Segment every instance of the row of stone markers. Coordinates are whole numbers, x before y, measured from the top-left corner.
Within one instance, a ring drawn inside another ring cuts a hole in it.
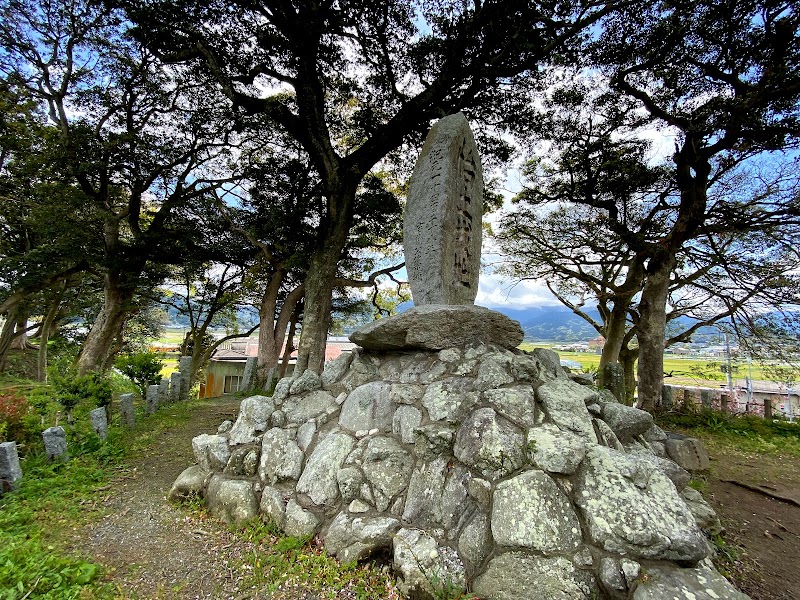
[[[163,377],[159,384],[149,386],[146,391],[145,404],[146,414],[154,414],[161,405],[188,399],[191,361],[191,357],[180,357],[180,371],[173,373],[169,378]],[[15,441],[0,443],[0,495],[14,488],[22,477],[22,471]],[[65,429],[57,424],[43,431],[42,436],[46,455],[50,461],[64,461],[69,459]],[[98,407],[89,412],[92,428],[101,440],[105,441],[108,433],[108,414],[105,407]],[[136,424],[133,393],[120,394],[119,401],[122,420],[126,427],[132,428]]]

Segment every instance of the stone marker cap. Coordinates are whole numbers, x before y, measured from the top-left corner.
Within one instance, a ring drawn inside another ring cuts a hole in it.
[[[463,112],[440,119],[430,130],[417,161],[410,183],[404,222],[404,250],[408,277],[415,305],[433,304],[454,305],[473,305],[477,293],[480,264],[483,199],[484,184],[480,158],[467,120]]]

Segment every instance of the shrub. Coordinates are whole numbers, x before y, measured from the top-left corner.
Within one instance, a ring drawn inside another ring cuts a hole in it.
[[[160,380],[160,373],[163,367],[163,363],[161,359],[158,355],[148,352],[139,352],[139,353],[120,355],[115,362],[115,367],[124,375],[134,382],[141,392],[143,398],[146,394],[147,386],[157,384]]]
[[[0,442],[12,440],[18,440],[23,437],[24,429],[23,422],[24,418],[29,414],[30,408],[26,400],[23,396],[16,395],[12,390],[8,392],[0,394]]]
[[[64,408],[67,413],[68,421],[72,423],[72,410],[82,401],[86,401],[96,407],[108,406],[112,401],[113,389],[109,380],[104,374],[96,372],[90,372],[84,375],[78,375],[70,368],[64,373],[54,373],[51,379],[53,386],[57,393],[57,400]]]

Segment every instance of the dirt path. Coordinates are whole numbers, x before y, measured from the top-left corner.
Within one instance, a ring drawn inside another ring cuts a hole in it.
[[[240,400],[227,400],[198,404],[190,419],[162,433],[140,458],[133,460],[128,474],[114,481],[107,496],[100,501],[106,513],[102,519],[76,532],[75,547],[85,555],[109,568],[108,578],[121,587],[125,598],[144,599],[215,599],[248,597],[239,588],[241,574],[236,572],[232,558],[235,552],[224,526],[210,520],[206,522],[187,517],[186,511],[167,503],[165,496],[172,483],[182,470],[194,462],[190,440],[200,433],[214,433],[222,420],[235,418]]]
[[[777,455],[758,455],[731,451],[709,445],[709,452],[712,458],[712,474],[709,480],[710,501],[720,516],[727,531],[726,538],[731,539],[739,549],[732,575],[738,587],[750,595],[755,600],[800,600],[800,509],[797,505],[774,499],[723,480],[732,480],[751,485],[762,486],[777,494],[800,500],[800,471],[797,467],[800,459]]]

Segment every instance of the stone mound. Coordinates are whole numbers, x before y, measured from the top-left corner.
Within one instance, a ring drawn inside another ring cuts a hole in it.
[[[394,568],[404,590],[421,598],[434,593],[434,585],[470,589],[482,599],[683,598],[746,598],[715,571],[708,558],[711,549],[701,529],[719,526],[712,509],[688,483],[690,474],[667,457],[668,438],[644,411],[615,403],[605,394],[569,379],[554,353],[540,350],[529,354],[495,345],[478,343],[437,351],[370,352],[360,349],[328,364],[321,378],[310,371],[279,382],[272,397],[254,396],[243,400],[236,423],[224,422],[216,435],[200,435],[192,441],[198,464],[183,472],[169,493],[173,500],[197,492],[205,497],[210,511],[230,521],[265,516],[294,536],[320,535],[328,552],[344,561],[361,560],[383,549],[392,550]]]

